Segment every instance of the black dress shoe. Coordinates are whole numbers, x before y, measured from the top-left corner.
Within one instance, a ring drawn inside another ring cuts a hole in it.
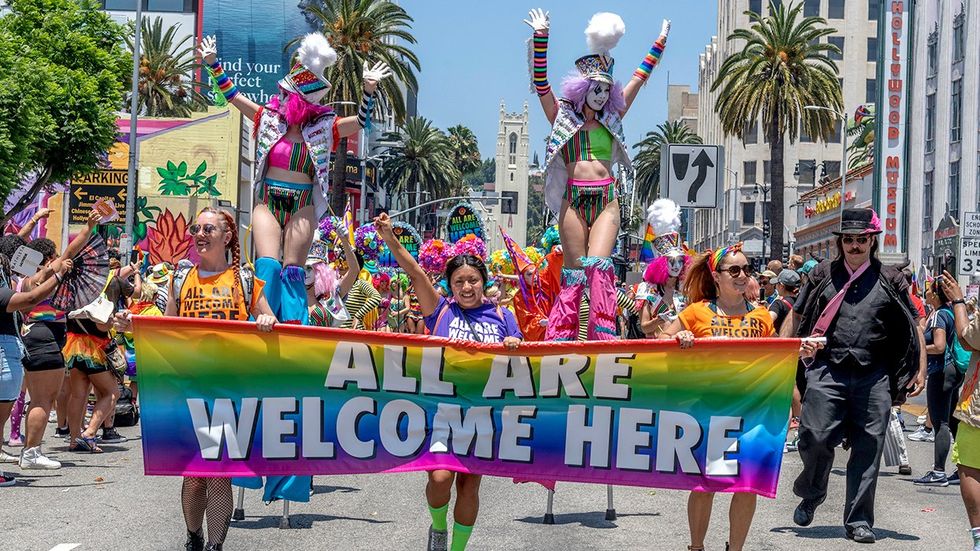
[[[858,543],[876,543],[876,537],[873,531],[868,526],[858,526],[852,530],[848,530],[846,535],[848,539],[850,539]]]
[[[815,510],[823,501],[823,499],[803,499],[795,510],[794,513],[793,519],[796,524],[803,527],[810,525],[813,521]]]

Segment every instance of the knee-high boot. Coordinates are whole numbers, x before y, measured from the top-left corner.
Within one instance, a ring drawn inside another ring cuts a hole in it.
[[[616,327],[616,310],[617,306],[614,267],[612,261],[609,257],[583,257],[582,261],[588,285],[590,302],[590,313],[588,333],[588,340],[613,340],[617,338]]]
[[[282,266],[280,262],[270,257],[261,257],[255,260],[255,276],[265,282],[263,293],[272,311],[278,319],[282,320],[280,308],[282,296],[282,285],[281,280]]]
[[[545,341],[575,341],[578,330],[579,316],[578,311],[585,286],[585,275],[582,269],[575,269],[563,268],[562,275],[561,290],[550,312],[545,337]]]
[[[307,293],[305,285],[305,272],[303,267],[291,265],[285,267],[282,271],[282,296],[280,321],[284,323],[294,323],[302,325],[308,325],[309,317],[309,311],[307,301]]]

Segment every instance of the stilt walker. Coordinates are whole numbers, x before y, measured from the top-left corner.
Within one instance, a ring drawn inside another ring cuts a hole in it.
[[[537,8],[525,22],[535,30],[530,44],[532,82],[548,120],[553,126],[548,142],[545,161],[545,199],[548,207],[559,216],[559,230],[564,253],[562,289],[550,313],[546,340],[575,340],[579,322],[578,307],[587,288],[591,303],[588,340],[615,340],[616,297],[614,268],[610,256],[615,245],[620,225],[619,205],[613,167],[618,164],[622,170],[630,170],[630,160],[622,128],[622,119],[663,52],[670,26],[669,21],[664,21],[660,35],[625,87],[613,79],[614,60],[610,53],[625,32],[625,24],[617,14],[597,13],[591,19],[586,30],[587,44],[591,53],[576,60],[575,71],[562,81],[562,97],[556,98],[547,79],[547,50],[550,27],[549,15]]]

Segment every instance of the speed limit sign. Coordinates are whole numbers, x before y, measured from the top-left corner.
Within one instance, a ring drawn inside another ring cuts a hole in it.
[[[966,276],[971,276],[976,274],[980,269],[980,239],[973,239],[965,238],[960,240],[959,275]]]

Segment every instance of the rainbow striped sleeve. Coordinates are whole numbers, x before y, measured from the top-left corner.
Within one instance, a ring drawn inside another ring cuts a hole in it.
[[[533,36],[533,66],[532,81],[539,96],[544,96],[552,91],[551,87],[547,79],[547,52],[549,35],[545,32],[535,32]]]
[[[224,72],[220,62],[216,62],[210,66],[210,72],[211,74],[225,98],[229,102],[238,95],[239,91],[235,85]]]
[[[633,74],[633,78],[637,78],[642,81],[646,81],[654,68],[658,64],[666,45],[666,35],[662,35],[652,46],[650,50]]]

